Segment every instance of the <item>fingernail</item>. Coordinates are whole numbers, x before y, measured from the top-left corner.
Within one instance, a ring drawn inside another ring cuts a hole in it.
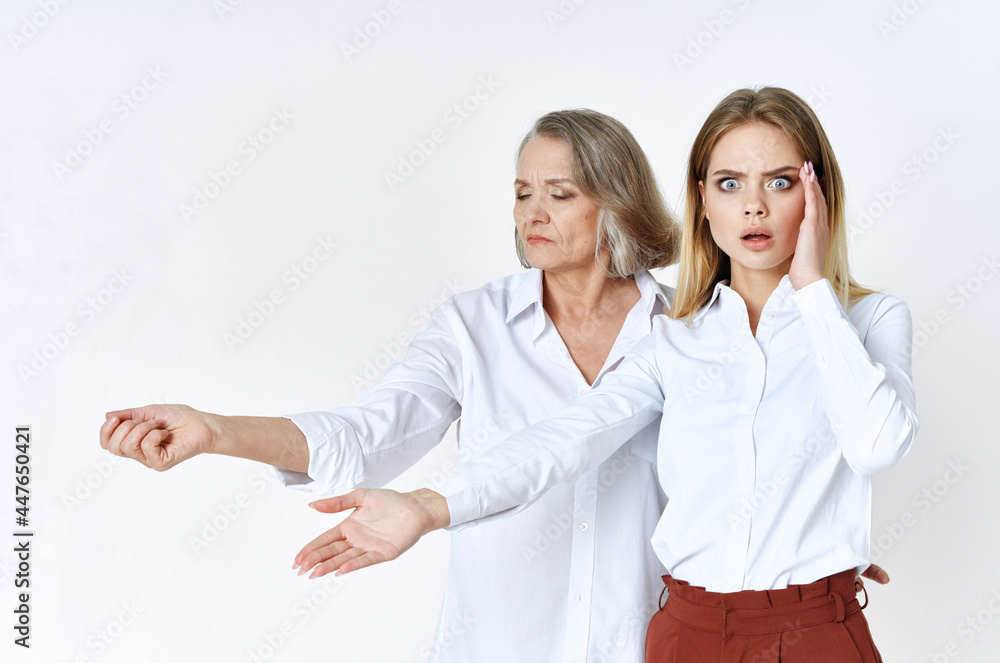
[[[298,569],[300,565],[298,564],[300,563],[296,562],[292,565],[291,569],[294,570]]]
[[[810,173],[810,181],[814,183],[815,181],[816,183],[816,176],[815,172],[811,172],[813,173]]]
[[[302,568],[300,568],[297,575],[300,576],[304,575],[306,573],[306,569]]]

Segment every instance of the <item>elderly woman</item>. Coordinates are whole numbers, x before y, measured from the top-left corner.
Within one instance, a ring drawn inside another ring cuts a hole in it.
[[[222,417],[175,404],[109,412],[100,435],[102,447],[161,471],[201,452],[234,455],[274,465],[286,486],[327,494],[386,484],[438,444],[453,421],[458,420],[459,465],[512,434],[558,410],[599,383],[635,343],[650,332],[653,318],[664,313],[672,291],[657,284],[646,270],[669,265],[677,259],[679,229],[664,204],[647,159],[629,131],[620,122],[591,110],[553,112],[540,118],[519,146],[514,190],[515,244],[522,264],[531,269],[451,298],[432,315],[429,327],[413,340],[405,356],[356,406],[279,418]],[[511,516],[453,533],[449,574],[432,662],[642,661],[646,625],[655,611],[662,568],[647,544],[666,501],[657,483],[655,447],[658,422],[652,422],[598,467],[571,484],[562,484]]]

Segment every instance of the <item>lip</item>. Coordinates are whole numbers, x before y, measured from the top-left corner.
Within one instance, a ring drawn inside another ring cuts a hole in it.
[[[526,243],[531,246],[537,246],[546,244],[554,242],[550,239],[543,236],[532,234],[528,234],[525,239]]]
[[[741,242],[744,247],[753,250],[762,250],[768,248],[773,244],[774,240],[771,234],[765,228],[758,226],[752,226],[745,229],[741,234]]]

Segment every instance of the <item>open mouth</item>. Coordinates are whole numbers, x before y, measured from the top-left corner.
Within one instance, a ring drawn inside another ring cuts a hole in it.
[[[747,228],[741,237],[742,242],[745,247],[753,249],[761,249],[766,248],[771,245],[773,237],[761,228]]]

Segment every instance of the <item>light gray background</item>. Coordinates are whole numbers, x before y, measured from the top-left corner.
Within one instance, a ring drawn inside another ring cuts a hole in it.
[[[0,656],[34,661],[248,661],[253,651],[263,660],[421,661],[432,636],[447,563],[447,533],[434,534],[399,560],[325,585],[298,578],[289,570],[295,552],[335,521],[305,508],[309,496],[282,489],[252,462],[207,456],[160,475],[131,462],[113,462],[96,441],[105,410],[154,402],[181,402],[228,414],[275,414],[352,404],[365,379],[400,352],[397,342],[422,328],[421,317],[444,296],[517,270],[510,213],[514,147],[535,117],[552,109],[587,106],[621,118],[646,149],[670,204],[681,207],[684,162],[696,131],[713,105],[732,88],[770,83],[789,87],[815,104],[847,179],[854,276],[909,302],[917,332],[914,368],[922,430],[910,456],[874,481],[873,530],[877,560],[893,575],[891,585],[872,589],[867,615],[886,661],[988,661],[1000,645],[1000,571],[996,564],[997,361],[995,346],[1000,238],[994,207],[998,60],[997,3],[902,0],[821,4],[778,0],[691,2],[518,2],[120,1],[8,0],[0,13],[0,319],[3,325],[0,377],[0,522],[12,542],[14,426],[32,426],[33,649],[21,650],[6,625]],[[422,484],[454,456],[452,435],[446,444],[393,485],[405,489]],[[13,544],[0,546],[0,623],[13,622]],[[385,177],[437,130],[444,139],[404,181],[390,188]],[[203,211],[184,220],[180,205],[192,205],[196,190],[214,195]],[[276,288],[284,298],[268,317],[250,315]],[[260,323],[244,343],[226,344],[242,320]],[[230,160],[241,170],[218,190],[211,185]],[[320,240],[338,244],[326,261],[311,257]],[[343,49],[366,30],[375,35],[353,54]],[[269,143],[259,150],[243,143],[257,134]],[[294,268],[313,271],[295,288]],[[196,552],[192,538],[218,536]],[[464,102],[466,118],[448,110]]]

